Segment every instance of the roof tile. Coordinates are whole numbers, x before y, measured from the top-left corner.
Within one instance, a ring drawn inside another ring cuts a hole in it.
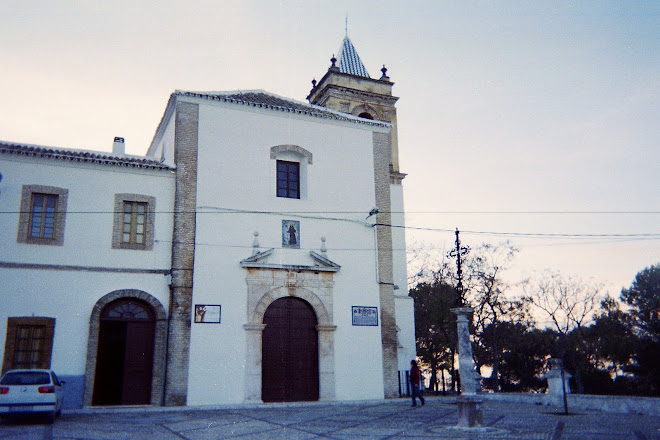
[[[164,170],[172,168],[156,160],[137,157],[119,157],[86,151],[66,150],[40,146],[7,142],[0,141],[0,154],[5,154],[32,157],[61,160],[76,162],[93,163],[105,165],[120,166],[132,168],[155,169]]]

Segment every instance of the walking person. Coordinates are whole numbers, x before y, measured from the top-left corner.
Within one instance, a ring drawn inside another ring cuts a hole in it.
[[[416,398],[417,396],[420,400],[421,404],[423,407],[425,404],[425,400],[422,396],[420,392],[420,385],[421,375],[416,360],[411,360],[410,378],[412,399],[412,407],[417,407]]]

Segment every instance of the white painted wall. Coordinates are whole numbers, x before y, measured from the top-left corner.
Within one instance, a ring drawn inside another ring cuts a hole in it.
[[[173,175],[170,171],[134,170],[130,168],[0,155],[0,171],[3,175],[0,191],[0,231],[0,262],[25,263],[83,267],[161,269],[168,269],[171,264],[171,242],[174,183]],[[117,289],[139,289],[156,297],[167,310],[169,291],[165,275],[113,273],[75,270],[4,269],[0,270],[0,348],[5,346],[7,317],[31,316],[56,317],[52,362],[52,367],[61,375],[82,375],[84,371],[90,315],[94,304],[103,296]],[[37,245],[17,242],[17,236],[22,185],[37,184],[69,189],[63,246]],[[113,219],[114,197],[116,193],[133,193],[153,196],[157,199],[153,251],[116,250],[111,248]]]
[[[394,283],[398,288],[395,294],[400,295],[407,295],[407,267],[406,248],[405,229],[402,227],[392,228],[393,254],[393,277]],[[403,185],[390,184],[390,189],[391,209],[392,213],[391,218],[392,225],[399,226],[405,226],[404,204],[403,197]]]
[[[414,320],[414,301],[412,297],[408,296],[396,295],[395,298],[396,322],[397,320],[398,334],[397,332],[399,346],[398,353],[398,369],[402,371],[410,369],[410,361],[416,358],[416,346]]]
[[[171,167],[174,167],[175,126],[174,120],[176,113],[169,108],[165,111],[171,111],[165,123],[163,134],[157,134],[157,136],[154,140],[156,141],[149,149],[146,155],[155,160],[158,160]],[[168,116],[167,113],[164,117]]]
[[[399,348],[398,353],[398,370],[406,370],[410,369],[410,361],[416,357],[416,349],[414,319],[414,300],[408,296],[407,275],[407,266],[405,228],[392,228],[393,254],[393,268],[394,284],[399,288],[395,290],[396,324],[397,323]],[[403,185],[390,185],[392,212],[392,225],[405,226],[403,193]]]
[[[351,325],[351,305],[380,307],[376,279],[373,229],[365,223],[366,214],[375,205],[372,127],[197,99],[200,104],[197,203],[198,207],[193,304],[222,304],[222,325],[192,324],[189,384],[189,404],[239,402],[244,399],[244,385],[237,377],[245,361],[246,285],[246,272],[238,263],[252,254],[253,232],[259,231],[260,250],[277,249],[269,261],[284,264],[312,264],[308,251],[320,249],[322,235],[327,238],[328,258],[342,266],[335,276],[334,299],[336,399],[368,399],[383,398],[382,353],[379,327],[355,327]],[[297,145],[313,153],[313,163],[307,166],[307,196],[300,200],[276,198],[276,161],[270,158],[270,148],[282,144]],[[281,249],[281,223],[284,219],[301,221],[301,250]],[[266,213],[235,213],[230,210],[252,210]]]

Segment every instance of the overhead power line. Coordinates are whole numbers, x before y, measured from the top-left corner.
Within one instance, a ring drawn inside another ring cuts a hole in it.
[[[537,238],[641,238],[660,239],[660,233],[609,233],[605,234],[571,233],[538,233],[516,232],[477,231],[471,230],[461,230],[467,234],[485,235],[506,236],[511,236]],[[419,227],[402,225],[386,224],[377,223],[377,225],[395,228],[402,228],[410,230],[414,230],[436,232],[455,232],[451,229],[439,228]]]
[[[660,211],[572,211],[568,210],[548,211],[467,211],[386,211],[380,210],[379,213],[390,214],[432,214],[475,215],[660,215]],[[352,214],[361,215],[367,211],[332,211],[328,210],[322,211],[275,211],[253,210],[245,210],[222,208],[210,208],[211,210],[207,207],[196,211],[177,211],[182,213],[188,213],[195,212],[198,214],[223,214],[242,213],[249,214],[253,213],[260,214],[289,214],[293,215],[302,214],[314,214],[318,215],[333,214]],[[67,210],[66,213],[81,214],[111,214],[115,211],[101,210]],[[159,210],[154,213],[161,214],[174,214],[176,211],[166,210]],[[0,214],[14,214],[23,213],[23,211],[0,211]]]
[[[271,211],[249,210],[238,210],[226,208],[208,207],[202,207],[204,210],[192,211],[156,211],[155,214],[173,215],[177,213],[184,214],[194,213],[201,215],[250,214],[273,215],[282,216],[286,215],[307,217],[312,219],[328,221],[339,221],[360,224],[366,226],[381,226],[416,231],[454,233],[454,228],[440,228],[381,223],[370,223],[360,219],[328,217],[329,214],[336,215],[342,214],[363,215],[363,211]],[[462,230],[465,234],[483,235],[505,237],[533,238],[546,239],[592,239],[597,238],[601,239],[654,240],[660,239],[660,232],[621,233],[544,233],[511,231],[507,232],[500,231]],[[660,214],[660,211],[461,211],[426,211],[411,213],[437,214],[570,214]],[[66,210],[66,214],[96,214],[115,215],[114,211],[97,210],[93,211],[72,211]],[[0,214],[21,214],[21,211],[0,211]],[[392,211],[391,214],[399,213],[404,214],[410,214],[411,212]]]

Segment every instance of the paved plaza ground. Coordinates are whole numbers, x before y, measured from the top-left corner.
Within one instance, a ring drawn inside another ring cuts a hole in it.
[[[577,411],[570,415],[561,415],[557,409],[542,406],[485,401],[482,406],[484,423],[480,429],[457,429],[458,411],[455,397],[429,397],[424,407],[411,408],[409,399],[399,399],[386,401],[244,405],[203,408],[125,408],[82,410],[65,412],[52,426],[34,420],[0,421],[0,440],[130,440],[155,440],[266,439],[272,440],[339,439],[375,440],[380,439],[504,439],[577,440],[605,439],[660,440],[660,417],[632,414],[616,414],[591,411]]]

